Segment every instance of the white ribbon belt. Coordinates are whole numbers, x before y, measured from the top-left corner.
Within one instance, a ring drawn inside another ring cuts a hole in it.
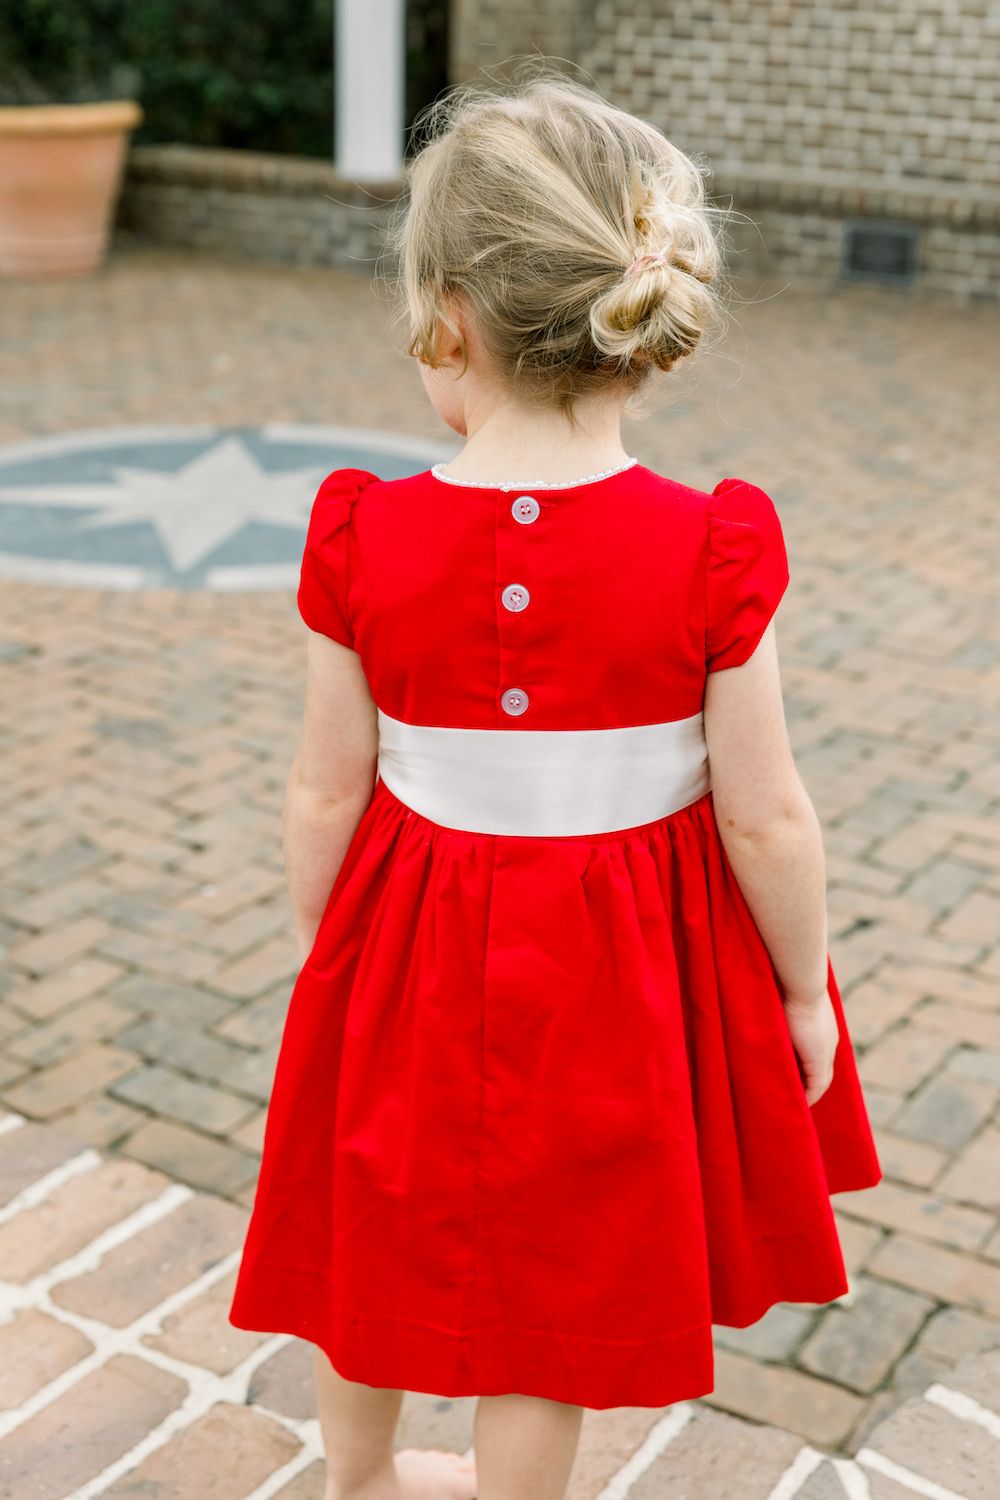
[[[477,729],[408,724],[378,710],[378,774],[391,792],[414,811],[443,826],[481,833],[546,836],[599,834],[649,823],[688,805],[709,790],[710,781],[702,712],[677,720],[619,728],[553,731]]]

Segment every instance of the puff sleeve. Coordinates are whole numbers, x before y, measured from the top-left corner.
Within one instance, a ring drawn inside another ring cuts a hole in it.
[[[351,603],[355,566],[352,530],[352,514],[360,493],[378,477],[364,470],[345,468],[333,472],[322,481],[313,502],[301,564],[297,598],[298,611],[308,627],[353,649],[354,643]]]
[[[763,635],[789,582],[788,560],[781,524],[772,500],[761,488],[738,478],[724,478],[714,489],[708,505],[708,556],[706,582],[706,670],[713,671],[741,665],[748,660]]]

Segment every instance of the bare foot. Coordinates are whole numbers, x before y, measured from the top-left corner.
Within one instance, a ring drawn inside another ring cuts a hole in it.
[[[476,1500],[476,1470],[474,1460],[451,1451],[435,1450],[403,1449],[394,1456],[399,1480],[400,1500]]]
[[[324,1500],[476,1500],[476,1472],[474,1460],[452,1451],[432,1449],[427,1450],[407,1448],[394,1454],[394,1472],[347,1494],[328,1484]]]

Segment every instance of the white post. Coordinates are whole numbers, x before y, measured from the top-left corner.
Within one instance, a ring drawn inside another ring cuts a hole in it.
[[[342,177],[364,182],[389,181],[399,177],[402,165],[405,99],[405,0],[335,0],[336,54],[335,85],[335,166]]]

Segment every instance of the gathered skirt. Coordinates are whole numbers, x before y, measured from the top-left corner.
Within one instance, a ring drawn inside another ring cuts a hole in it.
[[[849,1290],[830,1194],[876,1185],[882,1175],[832,964],[827,981],[840,1032],[832,1085],[813,1107],[807,1104],[774,967],[723,849],[710,792],[656,822],[603,834],[531,837],[452,830],[411,810],[379,779],[342,863],[311,950],[293,988],[275,1068],[257,1187],[228,1319],[237,1328],[295,1334],[320,1346],[343,1377],[371,1385],[454,1396],[523,1393],[594,1408],[662,1405],[713,1390],[712,1325],[748,1326],[777,1301],[828,1303]]]

